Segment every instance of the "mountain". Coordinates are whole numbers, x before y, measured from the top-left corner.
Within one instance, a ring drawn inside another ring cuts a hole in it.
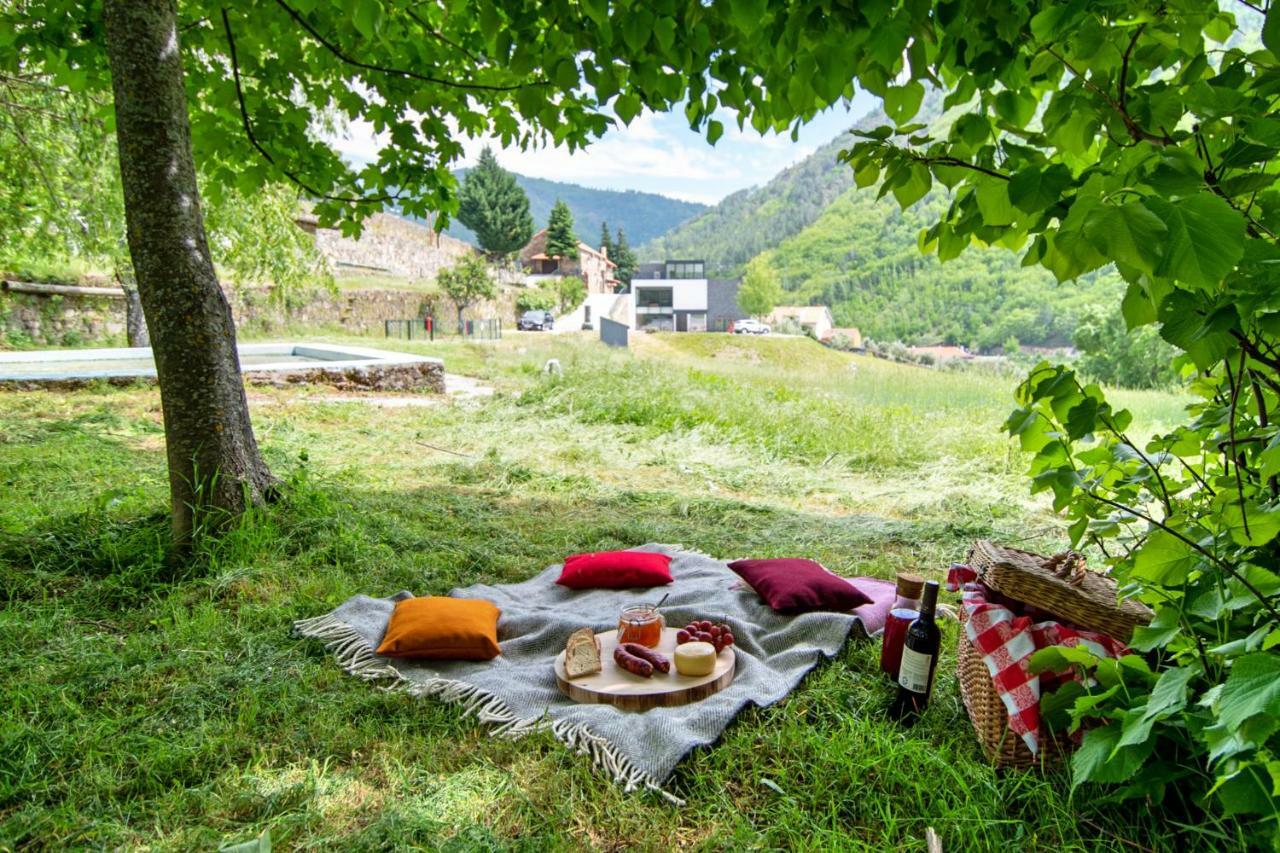
[[[936,256],[919,253],[918,234],[942,216],[950,198],[943,189],[935,190],[904,212],[890,196],[877,200],[878,187],[855,188],[850,167],[837,161],[838,152],[852,143],[847,132],[761,186],[735,194],[637,251],[642,261],[673,257],[706,259],[714,275],[738,275],[753,258],[767,263],[782,281],[786,303],[830,306],[838,326],[857,326],[868,339],[914,343],[955,343],[991,350],[1016,337],[1020,344],[1059,346],[1070,343],[1081,310],[1091,304],[1117,305],[1123,290],[1115,273],[1096,274],[1060,286],[1042,267],[1022,267],[1019,255],[1002,248],[972,247],[956,259],[941,264]],[[931,92],[916,120],[940,127],[952,117],[941,113],[941,96]],[[874,111],[856,123],[859,129],[888,123],[882,112]]]
[[[602,221],[607,221],[612,231],[622,228],[630,245],[634,247],[651,240],[706,210],[707,205],[675,199],[662,195],[631,190],[623,191],[594,189],[578,185],[516,174],[516,180],[528,196],[536,230],[545,227],[552,207],[557,199],[562,199],[573,213],[576,231],[580,239],[593,246],[599,245]],[[474,233],[455,220],[444,233],[474,243]],[[459,181],[464,178],[466,170],[458,170]]]

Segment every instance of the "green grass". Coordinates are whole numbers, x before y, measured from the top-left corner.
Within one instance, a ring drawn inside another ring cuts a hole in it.
[[[269,831],[286,849],[923,849],[926,826],[937,828],[947,849],[1121,850],[1130,842],[1158,848],[1231,844],[1173,828],[1157,810],[1109,806],[1096,790],[1071,793],[1062,775],[1001,774],[986,766],[969,728],[946,655],[930,712],[907,730],[885,718],[891,689],[878,674],[874,643],[851,643],[781,704],[743,713],[716,747],[689,756],[669,784],[689,805],[676,810],[650,794],[626,795],[547,736],[504,742],[442,704],[382,691],[344,675],[316,643],[290,637],[290,621],[324,612],[353,593],[442,593],[463,583],[520,581],[574,551],[670,541],[722,556],[810,555],[841,572],[885,576],[910,567],[935,576],[978,535],[1049,548],[1062,541],[1052,518],[1025,494],[1020,461],[996,432],[1009,398],[993,383],[845,356],[802,342],[738,341],[721,336],[641,337],[635,354],[613,352],[574,336],[520,335],[497,344],[394,344],[444,356],[451,370],[488,378],[499,390],[493,399],[427,408],[387,409],[321,402],[325,389],[250,390],[257,433],[273,468],[291,484],[284,502],[254,515],[220,541],[200,541],[196,558],[179,566],[165,562],[166,494],[158,397],[150,388],[7,394],[0,411],[0,728],[0,847],[206,849]],[[1177,401],[1150,394],[1133,399],[1140,420],[1163,416]],[[548,356],[562,360],[563,378],[540,373]]]

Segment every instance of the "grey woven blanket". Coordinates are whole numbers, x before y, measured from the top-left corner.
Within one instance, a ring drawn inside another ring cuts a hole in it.
[[[480,584],[451,591],[453,597],[489,599],[500,608],[499,637],[502,656],[487,662],[396,661],[375,655],[396,601],[412,595],[406,591],[390,598],[352,597],[329,614],[295,623],[297,634],[323,640],[347,672],[366,679],[392,678],[413,693],[452,701],[494,728],[493,734],[512,738],[548,727],[562,743],[588,755],[629,791],[644,785],[679,803],[661,787],[683,756],[695,747],[712,744],[748,702],[765,707],[784,698],[823,657],[835,655],[855,627],[863,633],[858,616],[821,612],[788,617],[774,613],[750,589],[730,589],[737,577],[724,562],[669,546],[647,545],[637,549],[671,554],[674,584],[654,590],[570,590],[555,583],[561,568],[555,565],[524,583],[493,586]],[[623,604],[655,600],[670,591],[663,612],[671,626],[696,618],[724,618],[734,627],[737,653],[736,676],[731,685],[707,699],[684,706],[629,713],[607,705],[576,704],[557,689],[552,662],[573,630],[587,625],[599,632],[616,627],[616,617]]]

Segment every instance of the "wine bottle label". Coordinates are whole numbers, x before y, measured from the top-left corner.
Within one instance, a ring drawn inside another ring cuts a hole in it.
[[[909,648],[904,647],[899,670],[898,682],[900,686],[917,693],[929,693],[929,682],[933,659],[932,655],[923,654]]]

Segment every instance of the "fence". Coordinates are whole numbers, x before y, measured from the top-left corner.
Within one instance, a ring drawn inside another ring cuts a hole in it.
[[[445,333],[445,328],[438,329],[434,317],[430,315],[423,318],[407,319],[393,319],[384,321],[385,337],[406,340],[435,340],[438,333]],[[477,340],[500,340],[502,336],[502,321],[496,317],[491,319],[466,320],[458,333],[464,337]]]
[[[429,316],[422,318],[414,319],[384,320],[385,336],[389,338],[393,337],[406,340],[435,340],[435,325],[433,316]]]
[[[471,320],[466,320],[464,324],[463,335],[468,338],[480,340],[500,340],[502,336],[502,323],[500,319],[494,318],[493,319]]]

